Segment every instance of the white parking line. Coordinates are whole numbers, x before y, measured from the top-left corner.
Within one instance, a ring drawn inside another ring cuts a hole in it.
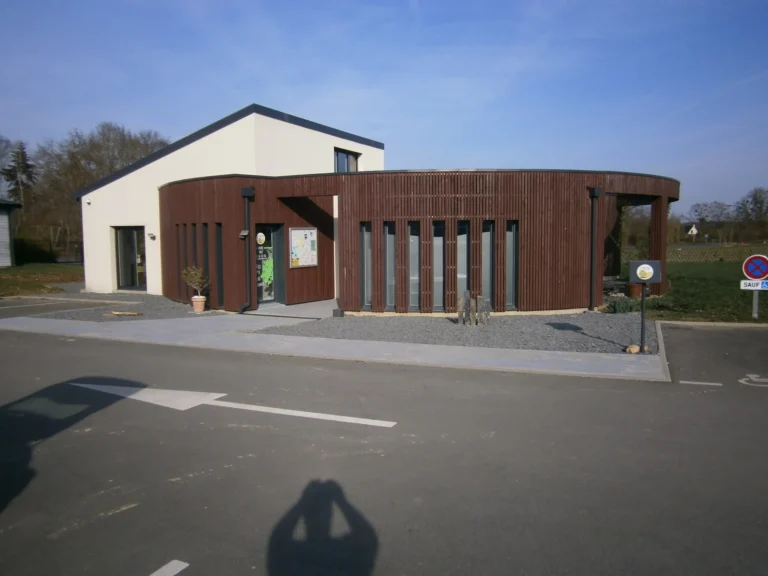
[[[717,386],[721,387],[724,386],[720,383],[705,382],[693,381],[686,381],[682,380],[678,382],[681,384],[693,385],[710,386]]]
[[[176,560],[173,560],[158,570],[152,573],[150,576],[174,576],[190,565],[187,563]]]
[[[30,304],[25,304],[9,306],[4,306],[0,307],[0,310],[5,309],[12,309],[24,307],[35,307],[40,306],[60,304],[59,302],[40,302],[42,303]]]

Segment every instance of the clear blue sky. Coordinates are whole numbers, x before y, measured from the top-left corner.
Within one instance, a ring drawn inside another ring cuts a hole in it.
[[[768,2],[764,0],[473,0],[303,1],[213,0],[5,0],[0,7],[2,66],[0,77],[0,134],[32,143],[64,136],[71,128],[89,129],[101,121],[116,121],[132,129],[154,129],[174,140],[253,102],[386,142],[386,168],[573,168],[639,171],[672,176],[683,181],[683,211],[695,201],[734,200],[756,186],[768,186]]]

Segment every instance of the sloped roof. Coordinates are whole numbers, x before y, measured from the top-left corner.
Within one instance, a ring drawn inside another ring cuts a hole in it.
[[[383,143],[349,133],[266,107],[256,104],[252,104],[197,131],[161,149],[118,171],[74,192],[73,196],[77,200],[91,192],[96,190],[156,161],[252,114],[256,114],[347,140],[378,149],[384,149]]]

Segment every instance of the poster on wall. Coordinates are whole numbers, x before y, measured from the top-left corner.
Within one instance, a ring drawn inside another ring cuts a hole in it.
[[[306,227],[304,228],[290,228],[290,268],[318,266],[317,228]]]

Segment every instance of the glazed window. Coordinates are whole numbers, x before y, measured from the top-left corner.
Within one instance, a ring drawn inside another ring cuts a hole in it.
[[[409,274],[409,311],[419,311],[420,307],[420,227],[419,222],[408,222],[409,246],[409,250],[408,254],[409,260],[408,264]]]
[[[359,154],[341,149],[334,149],[335,159],[335,172],[339,173],[354,172],[358,172],[358,162]]]
[[[493,299],[494,269],[494,246],[493,242],[494,230],[494,221],[484,221],[482,227],[482,252],[481,256],[482,268],[482,296],[487,299],[492,303]]]

